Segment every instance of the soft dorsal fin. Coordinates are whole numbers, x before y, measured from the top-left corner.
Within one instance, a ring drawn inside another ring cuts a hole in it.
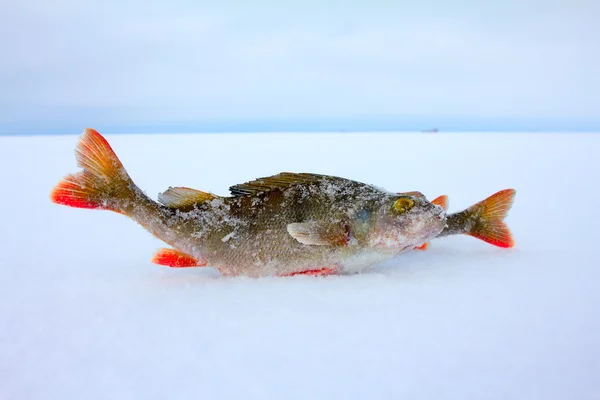
[[[323,179],[326,176],[307,173],[297,173],[283,172],[273,176],[260,178],[252,181],[230,187],[229,189],[232,195],[237,197],[242,196],[251,195],[272,190],[276,188],[284,189],[298,183],[309,183]]]
[[[168,190],[158,195],[158,201],[167,207],[172,208],[183,208],[215,199],[217,197],[210,193],[204,192],[194,189],[183,187],[170,187]]]

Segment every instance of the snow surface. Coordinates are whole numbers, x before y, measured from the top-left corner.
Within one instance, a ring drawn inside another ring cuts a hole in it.
[[[78,137],[0,137],[1,208],[3,212],[0,234],[0,399],[207,399],[220,398],[267,399],[600,399],[600,263],[597,229],[600,218],[600,134],[483,134],[289,134],[113,135],[106,136],[137,184],[154,198],[169,186],[188,186],[224,195],[230,185],[285,171],[331,174],[365,182],[396,191],[423,191],[429,198],[448,193],[451,211],[460,210],[503,188],[516,188],[517,198],[507,221],[516,239],[515,249],[502,250],[466,236],[435,240],[426,252],[411,252],[363,274],[343,277],[221,278],[213,269],[170,269],[149,263],[155,250],[164,245],[129,219],[111,212],[74,209],[51,204],[48,192],[65,174],[77,171],[73,151]]]

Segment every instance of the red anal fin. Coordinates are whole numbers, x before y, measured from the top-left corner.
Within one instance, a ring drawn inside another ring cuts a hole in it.
[[[295,272],[287,274],[281,275],[283,277],[287,277],[299,275],[318,276],[327,276],[336,274],[336,270],[332,268],[328,267],[324,267],[322,268],[312,269],[303,271]]]
[[[448,196],[446,195],[441,195],[431,201],[431,203],[437,205],[441,207],[446,211],[448,210],[449,204]]]
[[[427,250],[428,246],[429,248],[429,243],[425,243],[419,246],[414,247],[415,250]]]
[[[167,266],[175,268],[198,267],[202,267],[207,265],[204,260],[200,260],[192,256],[175,249],[162,248],[153,256],[152,262],[159,265]]]

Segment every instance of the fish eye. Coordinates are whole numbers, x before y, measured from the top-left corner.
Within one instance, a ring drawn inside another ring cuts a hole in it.
[[[395,201],[394,205],[394,209],[400,213],[404,213],[408,211],[414,206],[414,202],[411,199],[404,197]]]

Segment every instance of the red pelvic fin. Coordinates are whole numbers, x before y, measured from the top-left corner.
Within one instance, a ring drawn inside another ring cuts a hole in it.
[[[152,260],[153,263],[160,265],[167,266],[175,268],[196,267],[203,267],[207,265],[204,260],[200,260],[192,256],[178,250],[166,248],[162,248],[157,251]]]
[[[318,276],[325,276],[332,275],[336,274],[336,269],[328,267],[321,267],[323,268],[319,268],[302,271],[281,275],[283,277],[287,277],[299,275]]]
[[[435,204],[441,207],[446,211],[448,210],[449,204],[448,196],[446,195],[442,195],[436,198],[431,201],[432,204]]]
[[[428,249],[429,245],[429,243],[425,243],[419,246],[417,246],[413,249],[418,250],[423,250],[423,251]]]

